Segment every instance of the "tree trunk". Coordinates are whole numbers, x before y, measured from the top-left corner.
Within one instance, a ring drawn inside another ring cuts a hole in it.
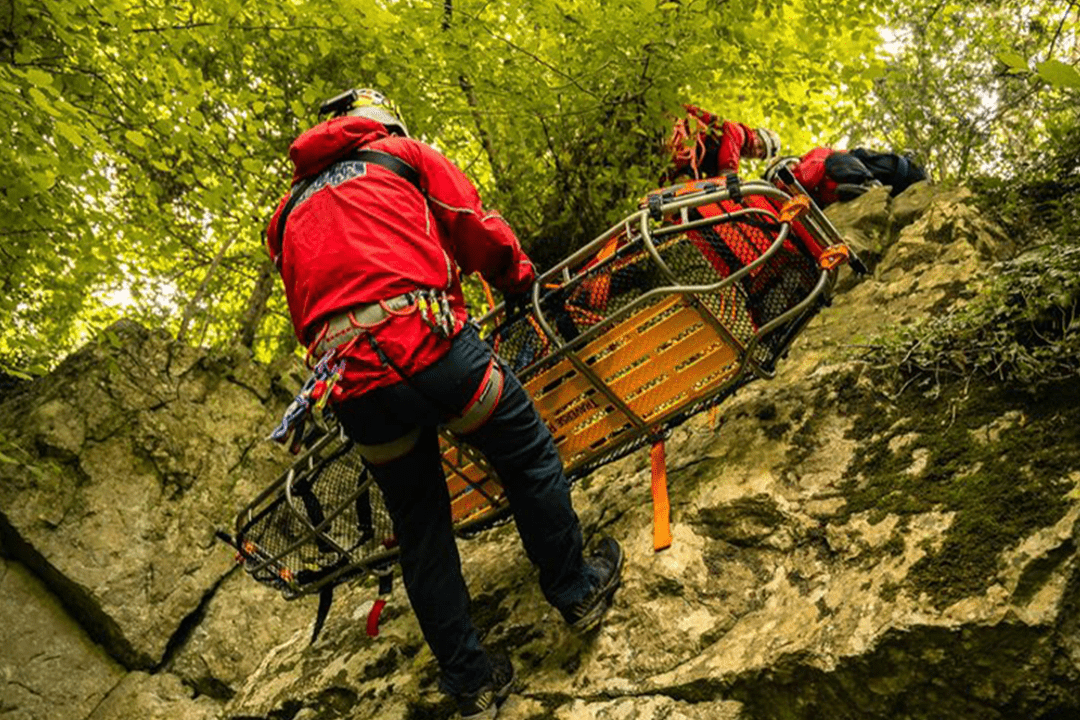
[[[234,242],[235,237],[231,237],[224,241],[208,268],[198,289],[185,308],[177,335],[177,341],[184,342],[190,325],[201,303],[206,295],[210,283],[228,250]]]
[[[267,258],[260,267],[259,274],[234,338],[234,343],[252,350],[257,330],[266,314],[267,304],[274,290],[276,274],[273,263]]]

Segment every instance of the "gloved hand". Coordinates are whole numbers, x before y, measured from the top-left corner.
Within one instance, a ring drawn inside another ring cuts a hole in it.
[[[531,311],[532,303],[532,292],[530,287],[528,290],[518,293],[504,293],[505,313],[506,313],[504,323],[510,323],[524,316]]]

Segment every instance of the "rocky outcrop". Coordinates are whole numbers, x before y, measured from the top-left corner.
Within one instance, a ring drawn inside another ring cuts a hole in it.
[[[772,382],[753,382],[719,408],[680,427],[667,442],[674,544],[662,553],[652,552],[648,454],[635,454],[594,473],[576,486],[574,500],[588,538],[612,533],[629,552],[624,582],[606,622],[590,636],[573,635],[544,601],[512,526],[497,527],[460,544],[483,641],[511,653],[521,680],[500,716],[513,720],[872,718],[1062,718],[1080,712],[1080,581],[1076,551],[1080,538],[1080,382],[1062,383],[1037,397],[986,384],[891,387],[860,357],[880,333],[970,300],[989,260],[1009,252],[1008,240],[984,220],[964,192],[919,185],[893,200],[872,193],[828,212],[845,233],[876,254],[872,277],[846,280],[833,305],[809,325]],[[277,473],[283,454],[260,440],[280,409],[274,370],[180,348],[145,330],[120,328],[116,347],[105,340],[66,362],[48,386],[3,402],[4,416],[28,419],[3,431],[1,453],[20,462],[0,464],[5,566],[0,592],[34,610],[27,619],[7,617],[2,695],[16,718],[46,718],[50,705],[80,708],[63,717],[173,717],[220,720],[451,717],[452,705],[437,691],[437,673],[400,585],[392,592],[378,638],[365,634],[364,622],[376,592],[370,583],[340,589],[319,641],[310,645],[311,602],[286,603],[232,569],[229,555],[209,534]],[[31,633],[50,636],[49,663],[15,648]]]
[[[261,659],[253,649],[273,647],[281,630],[290,628],[289,613],[270,603],[248,602],[243,623],[216,608],[219,587],[238,585],[231,556],[214,537],[214,528],[226,526],[234,512],[279,470],[282,457],[262,439],[284,405],[275,379],[283,369],[259,367],[243,356],[215,355],[180,346],[160,334],[123,322],[107,331],[100,340],[68,358],[51,376],[15,387],[2,406],[5,419],[0,467],[0,534],[6,555],[31,570],[45,586],[37,594],[57,599],[112,665],[95,676],[112,678],[118,669],[154,672],[172,666],[189,685],[212,697],[228,696],[228,685],[244,677]],[[36,677],[25,686],[62,687],[35,666],[4,659]],[[187,655],[206,633],[213,633],[215,648],[194,661]],[[62,700],[43,692],[43,708]],[[48,718],[54,715],[27,711],[26,718]],[[241,597],[262,590],[244,585]]]

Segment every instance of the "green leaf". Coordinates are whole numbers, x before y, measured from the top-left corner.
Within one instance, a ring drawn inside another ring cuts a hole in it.
[[[75,147],[78,148],[82,146],[84,142],[84,138],[79,132],[76,127],[62,121],[57,121],[53,124],[57,132]]]
[[[146,137],[140,132],[136,130],[127,130],[125,134],[126,139],[134,145],[141,148],[146,146],[147,142]]]
[[[38,68],[28,68],[25,72],[26,79],[33,85],[37,87],[51,87],[53,80],[52,75]]]
[[[55,117],[60,115],[60,112],[56,109],[51,101],[36,87],[31,87],[27,89],[27,93],[35,105],[42,110]]]
[[[18,461],[0,452],[0,462],[12,464],[18,464]]]
[[[1007,66],[1012,72],[1029,72],[1028,60],[1019,54],[1009,52],[997,54],[997,59]]]
[[[1080,89],[1080,73],[1073,67],[1056,60],[1050,60],[1036,64],[1036,72],[1042,79],[1054,86]]]
[[[37,186],[39,190],[44,191],[51,189],[54,185],[56,180],[56,175],[51,171],[48,170],[31,174],[31,178]]]
[[[884,76],[886,73],[886,65],[876,63],[870,65],[862,71],[861,76],[864,80],[872,81]]]

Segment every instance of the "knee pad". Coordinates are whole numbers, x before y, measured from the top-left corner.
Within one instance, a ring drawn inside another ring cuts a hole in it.
[[[457,436],[466,435],[476,431],[486,423],[493,413],[501,397],[505,382],[504,369],[493,357],[475,394],[458,417],[446,423],[445,427]]]
[[[421,433],[421,428],[417,427],[402,437],[389,442],[372,445],[365,445],[357,443],[357,448],[362,457],[367,463],[375,465],[382,465],[403,457],[411,451],[416,445]]]

